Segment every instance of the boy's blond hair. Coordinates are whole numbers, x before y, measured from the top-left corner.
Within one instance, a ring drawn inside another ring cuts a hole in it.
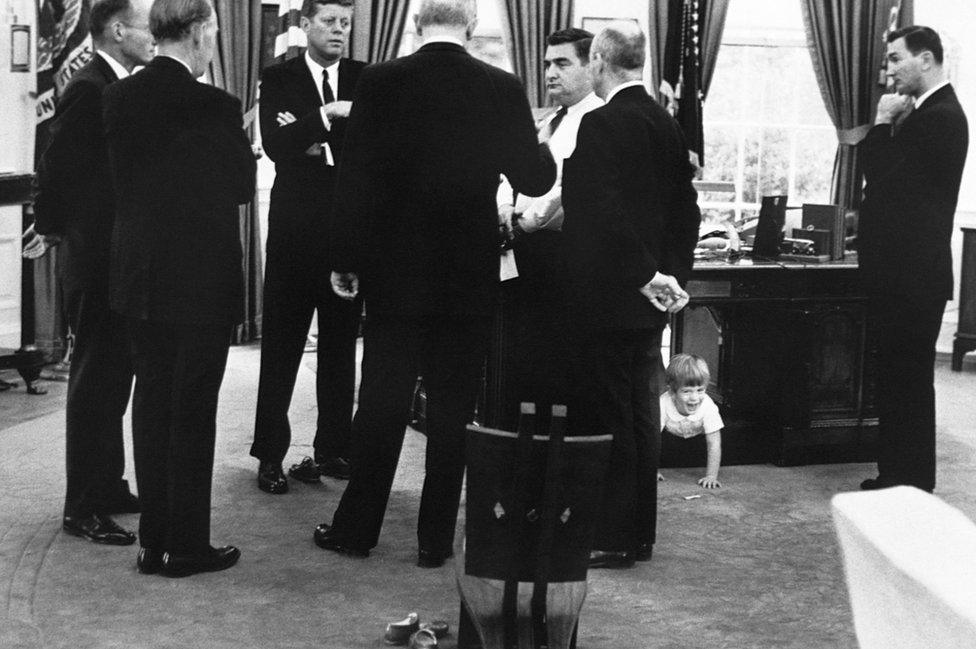
[[[710,378],[710,373],[706,362],[699,356],[693,354],[679,353],[671,358],[666,371],[666,385],[672,392],[683,387],[696,386],[707,386]]]

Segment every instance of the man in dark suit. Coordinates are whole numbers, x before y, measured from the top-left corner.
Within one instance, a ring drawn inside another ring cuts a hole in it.
[[[66,404],[66,445],[67,485],[62,528],[68,533],[99,543],[125,545],[135,542],[135,536],[117,526],[107,514],[138,511],[139,505],[122,476],[124,471],[123,419],[132,386],[132,370],[121,317],[109,309],[109,253],[115,205],[102,126],[102,93],[107,86],[153,58],[155,42],[148,28],[149,0],[100,0],[91,7],[90,26],[95,52],[91,61],[73,75],[60,99],[51,129],[51,140],[40,161],[34,197],[36,238],[24,255],[37,258],[61,240],[63,249],[61,280],[70,327],[75,339]]]
[[[655,538],[659,429],[658,395],[652,392],[654,374],[661,368],[660,345],[667,312],[677,312],[689,299],[681,287],[690,273],[700,220],[687,146],[678,124],[646,91],[641,81],[647,41],[637,26],[623,24],[603,30],[592,42],[589,67],[595,92],[607,103],[582,117],[574,153],[563,164],[564,234],[570,266],[570,294],[577,299],[577,396],[570,406],[570,425],[575,434],[610,434],[614,437],[600,518],[596,528],[591,567],[622,567],[632,565],[635,558],[649,560]]]
[[[935,349],[946,301],[953,297],[953,276],[950,244],[953,220],[968,146],[968,127],[965,115],[943,70],[943,48],[938,34],[927,27],[911,26],[890,33],[887,40],[887,76],[893,81],[895,94],[885,94],[879,101],[875,124],[858,148],[864,164],[866,185],[859,223],[858,249],[861,274],[869,299],[869,318],[876,337],[878,366],[877,404],[880,423],[878,477],[861,482],[861,489],[874,489],[897,485],[910,485],[931,492],[935,485],[935,408],[934,375]]]
[[[417,375],[423,373],[427,396],[427,437],[426,470],[418,523],[420,567],[440,566],[451,553],[464,468],[464,431],[473,411],[498,284],[499,248],[495,194],[501,172],[521,194],[540,195],[552,186],[556,170],[547,146],[538,144],[529,106],[517,78],[472,58],[463,48],[477,23],[473,0],[424,0],[415,21],[425,44],[413,55],[367,68],[362,75],[353,104],[337,190],[332,279],[337,294],[352,299],[361,283],[367,315],[363,373],[353,431],[352,476],[331,524],[317,527],[314,538],[322,548],[364,556],[377,544],[405,430]]]
[[[106,133],[117,206],[111,261],[111,306],[126,317],[136,378],[132,417],[137,480],[142,504],[137,565],[140,572],[179,576],[228,568],[236,562],[241,552],[233,546],[214,548],[210,546],[210,515],[217,401],[233,325],[238,321],[243,291],[238,206],[253,197],[256,165],[250,144],[243,131],[240,101],[225,92],[195,80],[205,72],[215,50],[217,26],[211,0],[154,0],[149,23],[158,44],[158,55],[144,70],[109,87],[104,96]]]
[[[318,417],[313,456],[290,468],[289,474],[304,482],[318,483],[321,475],[348,479],[348,462],[355,384],[355,359],[361,300],[344,301],[330,290],[327,228],[352,92],[365,63],[341,57],[348,42],[353,16],[353,0],[304,0],[301,23],[309,44],[305,54],[266,69],[262,74],[260,118],[264,149],[276,164],[276,176],[271,195],[265,278],[261,364],[254,439],[250,454],[259,459],[258,487],[272,494],[286,493],[288,485],[281,466],[290,444],[288,410],[313,312],[317,311],[319,331],[316,382]]]

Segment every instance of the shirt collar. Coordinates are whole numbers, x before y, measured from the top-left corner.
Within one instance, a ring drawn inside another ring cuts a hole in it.
[[[643,87],[643,81],[639,80],[632,80],[634,81],[625,82],[617,86],[610,91],[605,99],[605,103],[609,103],[613,97],[623,90],[627,88],[634,87],[638,86]]]
[[[594,92],[589,92],[585,97],[575,104],[567,108],[567,115],[573,115],[580,113],[587,112],[603,103]]]
[[[444,36],[435,36],[424,40],[423,45],[426,45],[439,42],[444,43],[448,43],[457,45],[464,48],[464,44],[459,39],[449,36]]]
[[[306,49],[304,56],[306,63],[317,82],[321,80],[323,70],[328,70],[330,81],[337,78],[339,62],[341,61],[338,59],[327,67],[322,66],[312,59],[312,58]]]
[[[131,74],[125,67],[110,55],[101,50],[96,50],[99,55],[107,62],[112,69],[118,79],[122,79],[127,77]]]
[[[915,102],[914,107],[916,109],[920,108],[924,101],[926,100],[933,94],[950,83],[949,80],[944,80],[944,81],[934,86],[924,93],[917,98]]]

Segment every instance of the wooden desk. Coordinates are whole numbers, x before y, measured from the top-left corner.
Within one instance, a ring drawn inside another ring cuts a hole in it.
[[[24,380],[29,393],[40,394],[44,392],[35,385],[44,364],[44,358],[42,353],[28,343],[33,341],[31,332],[23,324],[25,320],[25,312],[22,306],[21,313],[21,347],[17,350],[6,349],[0,348],[0,369],[16,369]],[[22,205],[31,202],[31,190],[32,174],[14,174],[12,175],[0,175],[0,205]],[[27,285],[25,280],[21,286]]]
[[[688,288],[693,300],[672,322],[672,352],[692,352],[704,357],[713,372],[709,392],[719,406],[727,427],[723,435],[723,464],[774,462],[779,465],[850,461],[872,461],[876,458],[877,420],[874,410],[875,364],[865,312],[865,299],[858,293],[856,261],[844,261],[808,264],[800,262],[754,262],[748,259],[733,263],[705,262],[696,264]]]

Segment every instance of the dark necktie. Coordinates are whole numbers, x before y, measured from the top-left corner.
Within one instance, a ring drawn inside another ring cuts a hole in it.
[[[335,97],[329,82],[329,74],[327,69],[323,69],[322,87],[323,105],[326,105],[335,101]]]
[[[555,133],[556,130],[567,113],[568,109],[564,106],[558,110],[553,118],[548,125],[550,136]]]

